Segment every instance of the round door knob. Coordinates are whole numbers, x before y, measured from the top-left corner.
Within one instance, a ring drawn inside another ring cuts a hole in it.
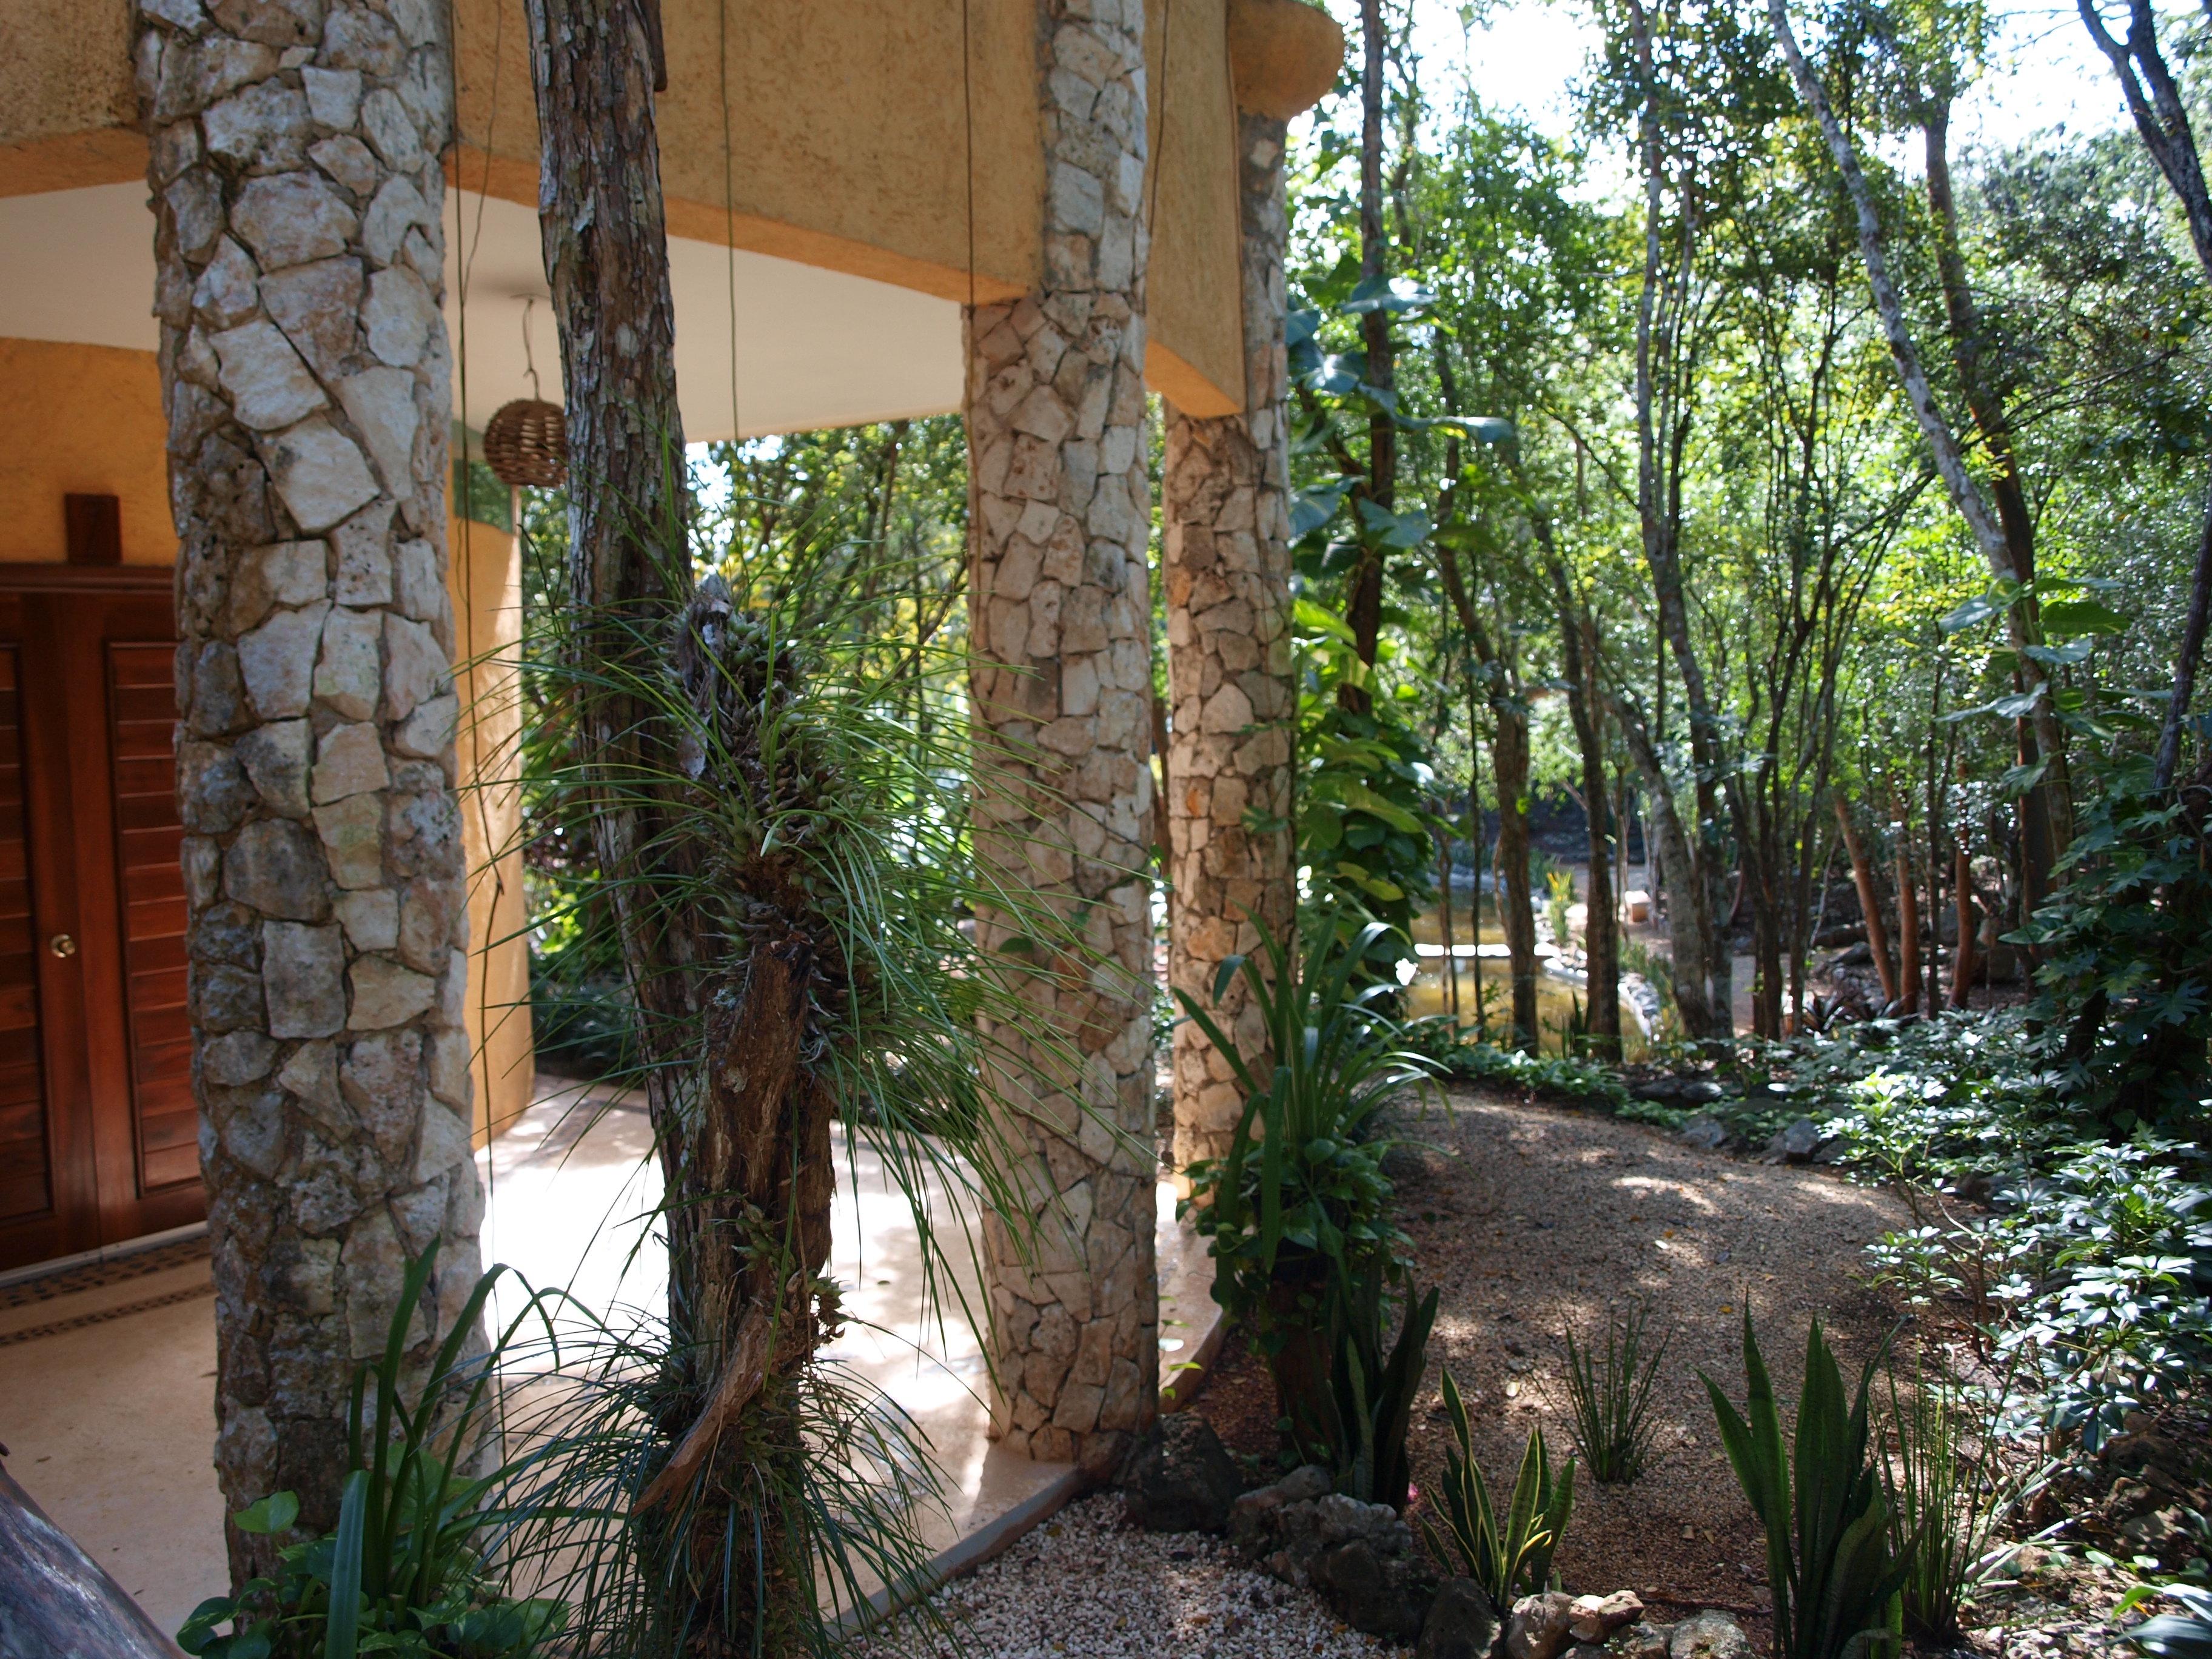
[[[50,950],[54,956],[60,958],[66,958],[73,956],[76,951],[76,943],[71,935],[65,933],[58,933],[50,940]]]

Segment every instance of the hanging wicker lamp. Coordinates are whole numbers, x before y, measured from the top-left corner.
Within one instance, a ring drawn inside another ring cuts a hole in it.
[[[484,460],[498,480],[512,487],[555,488],[564,483],[568,473],[563,410],[560,405],[533,398],[512,401],[497,410],[488,422],[481,442]]]

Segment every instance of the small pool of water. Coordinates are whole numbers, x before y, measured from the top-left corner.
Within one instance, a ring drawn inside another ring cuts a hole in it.
[[[1478,1025],[1478,1006],[1486,1011],[1488,1028],[1494,1037],[1510,1032],[1510,969],[1509,951],[1494,895],[1480,893],[1479,933],[1469,937],[1469,907],[1478,896],[1471,887],[1456,886],[1452,895],[1450,955],[1447,957],[1443,910],[1441,905],[1415,918],[1413,931],[1420,968],[1407,991],[1407,1014],[1418,1018],[1455,1012],[1453,989],[1456,981],[1456,1013],[1466,1026]],[[1564,1052],[1563,1033],[1572,1023],[1575,1007],[1584,994],[1580,984],[1555,967],[1556,956],[1539,921],[1537,1000],[1540,1049],[1549,1054]],[[1635,1008],[1623,997],[1621,1021],[1626,1059],[1641,1059],[1646,1046]]]

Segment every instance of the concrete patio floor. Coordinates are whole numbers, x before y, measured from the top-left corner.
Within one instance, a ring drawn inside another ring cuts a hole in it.
[[[172,1246],[167,1255],[110,1270],[99,1285],[27,1301],[23,1284],[0,1303],[0,1436],[10,1474],[168,1631],[225,1583],[221,1504],[211,1466],[214,1333],[207,1258]],[[960,1216],[941,1183],[930,1189],[931,1224],[944,1239],[941,1318],[930,1316],[922,1245],[907,1201],[888,1182],[872,1150],[839,1139],[832,1267],[850,1323],[830,1352],[900,1405],[927,1436],[946,1486],[946,1511],[924,1522],[941,1573],[956,1571],[1000,1547],[1080,1490],[1074,1468],[1002,1454],[988,1439],[983,1350],[961,1310],[982,1307]],[[611,1322],[659,1304],[665,1284],[661,1254],[644,1235],[659,1185],[641,1100],[542,1076],[531,1109],[477,1158],[489,1192],[483,1260],[509,1264],[534,1287],[561,1286]],[[1164,1385],[1188,1376],[1176,1367],[1209,1360],[1219,1331],[1202,1243],[1174,1222],[1171,1189],[1162,1183],[1158,1232]],[[521,1285],[505,1279],[495,1307],[503,1322],[523,1304]]]

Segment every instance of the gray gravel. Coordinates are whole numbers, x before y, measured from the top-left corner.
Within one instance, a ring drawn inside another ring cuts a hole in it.
[[[1123,1524],[1120,1495],[1103,1492],[1079,1501],[973,1573],[941,1590],[935,1601],[949,1620],[964,1626],[967,1652],[983,1659],[1376,1659],[1395,1650],[1342,1625],[1316,1597],[1242,1567],[1224,1540],[1198,1534],[1150,1534]],[[950,1659],[955,1650],[908,1620],[854,1644],[863,1659],[920,1655]]]

